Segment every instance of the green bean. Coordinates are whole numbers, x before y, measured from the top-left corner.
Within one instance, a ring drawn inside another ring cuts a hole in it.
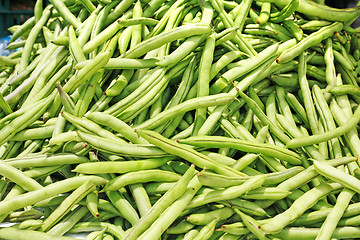
[[[309,228],[289,227],[291,228],[286,228],[280,233],[275,234],[273,235],[282,239],[294,239],[298,240],[303,239],[315,239],[318,234],[320,230],[320,228]],[[332,237],[337,238],[354,238],[358,237],[360,228],[359,230],[357,227],[340,227],[336,228],[332,236]]]
[[[0,61],[1,65],[5,67],[5,66],[8,67],[13,67],[17,64],[19,63],[19,59],[10,59],[10,58],[5,56],[1,56],[0,59]]]
[[[5,162],[16,168],[42,167],[52,166],[56,166],[68,164],[75,164],[84,162],[88,162],[88,159],[84,157],[69,153],[60,153],[52,155],[48,154],[43,154],[18,158],[12,158],[5,160]]]
[[[126,12],[131,5],[136,1],[133,0],[128,0],[124,1],[116,1],[111,2],[110,7],[109,9],[112,10],[106,18],[104,22],[105,27],[106,26],[112,23],[117,19],[123,15],[126,15]]]
[[[177,181],[180,177],[178,174],[166,171],[165,171],[154,169],[150,170],[141,170],[124,174],[118,177],[114,178],[104,187],[103,191],[113,191],[117,189],[119,189],[129,184],[139,183],[151,181]]]
[[[2,94],[0,92],[0,106],[6,115],[8,115],[14,112],[12,110],[11,108],[7,102],[5,100]]]
[[[104,233],[105,235],[106,228],[105,228],[100,231],[95,231],[88,234],[85,239],[88,240],[92,240],[103,239]]]
[[[146,229],[151,230],[150,226],[151,226],[164,210],[172,204],[178,199],[185,193],[187,189],[186,187],[192,178],[195,172],[195,167],[193,164],[184,175],[177,181],[176,185],[164,194],[152,207],[146,215],[142,217],[136,225],[128,232],[124,238],[128,240],[133,239],[138,239],[138,237],[143,237],[146,239],[151,239],[143,236],[146,235]],[[157,239],[156,235],[150,235],[147,237],[153,237]],[[166,229],[160,230],[160,234]]]
[[[51,13],[51,9],[52,8],[49,7],[45,8],[43,13],[41,17],[31,30],[24,47],[24,50],[20,61],[20,65],[19,70],[21,71],[23,70],[29,65],[32,48],[38,35],[41,30],[43,25],[47,22],[50,17]]]
[[[81,139],[82,139],[95,148],[100,149],[106,152],[115,153],[119,155],[125,156],[129,156],[133,157],[136,156],[144,158],[150,157],[160,157],[170,155],[158,148],[148,144],[147,145],[139,144],[135,144],[121,143],[117,141],[107,140],[109,139],[104,138],[78,131],[77,133]]]
[[[108,234],[104,234],[103,240],[114,240],[113,236]]]
[[[165,67],[174,65],[185,57],[189,55],[193,50],[207,38],[208,38],[208,34],[203,34],[205,35],[194,36],[190,37],[184,42],[175,50],[155,64],[158,66]]]
[[[2,157],[4,159],[6,159],[14,157],[17,152],[21,146],[22,144],[22,142],[20,142],[10,141],[9,145],[7,147],[6,145],[6,150],[3,152]]]
[[[305,108],[309,122],[310,128],[314,134],[318,132],[317,122],[317,118],[315,112],[315,110],[309,87],[309,85],[307,81],[305,73],[306,71],[305,55],[301,53],[300,57],[299,68],[299,77],[300,87],[304,101]]]
[[[87,54],[93,51],[102,44],[104,44],[107,39],[108,41],[111,37],[115,36],[116,37],[117,32],[124,26],[121,24],[121,20],[119,19],[110,25],[85,44],[82,48],[82,52],[83,50],[84,54]]]
[[[197,96],[199,97],[208,96],[209,94],[210,73],[211,69],[211,65],[213,61],[213,57],[215,46],[215,35],[211,34],[207,39],[205,43],[205,46],[201,57],[199,69],[198,83]],[[205,108],[197,108],[195,114],[195,118],[193,130],[193,135],[197,135],[199,130],[201,126],[205,121],[207,113],[207,109]]]
[[[134,132],[133,128],[128,125],[119,119],[112,116],[108,114],[99,112],[96,112],[92,113],[87,113],[85,117],[97,123],[110,127],[115,130],[122,134],[123,136],[133,143],[137,144],[138,143],[146,143],[148,142],[143,139],[138,137],[138,135]]]
[[[296,96],[290,93],[286,93],[286,96],[285,96],[288,103],[292,109],[293,110],[297,113],[297,116],[299,116],[301,120],[305,123],[305,125],[309,126],[309,123],[308,118],[306,114],[306,112],[304,108],[296,97]]]
[[[41,227],[40,226],[41,231],[47,231],[62,218],[64,217],[66,213],[68,213],[75,204],[83,198],[89,193],[95,190],[95,186],[93,182],[92,183],[91,180],[86,182],[80,186],[65,199],[64,200],[50,215],[50,216],[45,219]]]
[[[123,239],[124,235],[124,230],[119,226],[114,225],[114,224],[103,222],[82,222],[74,225],[74,227],[69,231],[72,233],[86,232],[93,231],[102,230],[100,229],[106,228],[109,233],[113,235],[119,239]]]
[[[318,143],[329,140],[333,138],[338,137],[348,132],[358,123],[360,119],[358,115],[360,115],[360,109],[356,109],[352,117],[348,119],[348,120],[345,124],[327,132],[323,133],[314,134],[314,135],[306,137],[296,138],[293,139],[288,142],[286,147],[289,148],[294,148],[302,146],[305,146]]]
[[[19,230],[35,230],[39,228],[42,223],[42,220],[38,219],[29,219],[24,221],[19,224]]]
[[[216,34],[216,37],[215,46],[221,45],[225,43],[226,45],[226,42],[230,41],[235,37],[237,33],[236,32],[236,28],[228,28],[230,29],[226,29],[221,32]]]
[[[71,93],[92,75],[96,72],[106,64],[110,57],[110,52],[101,52],[103,53],[99,53],[93,60],[92,63],[87,65],[87,66],[80,70],[69,79],[63,87],[66,93]]]
[[[191,99],[186,101],[167,110],[162,112],[154,117],[135,127],[138,129],[151,129],[158,126],[162,124],[166,121],[181,113],[184,113],[200,107],[207,107],[226,104],[234,99],[233,97],[228,94],[219,94],[202,97]]]
[[[61,1],[56,0],[52,0],[51,2],[59,13],[68,23],[72,25],[77,29],[81,24],[80,20],[75,17],[71,12],[68,7],[66,7],[64,3]]]
[[[294,13],[295,9],[296,11],[299,5],[299,0],[294,0],[292,1],[291,1],[278,12],[270,14],[270,21],[277,22],[281,22],[287,18]]]
[[[345,85],[340,85],[331,87],[328,91],[332,94],[335,95],[342,95],[346,94],[355,95],[360,95],[359,87],[353,85],[347,84],[343,84]]]
[[[295,200],[291,206],[284,212],[279,214],[274,217],[268,222],[262,225],[261,228],[267,233],[276,233],[280,232],[283,228],[292,222],[302,214],[309,208],[319,200],[319,199],[333,191],[342,187],[342,185],[337,183],[322,183],[303,194],[302,196]]]
[[[188,144],[196,146],[209,147],[217,147],[222,146],[235,148],[241,151],[257,153],[261,153],[281,159],[285,161],[289,161],[293,164],[301,164],[300,158],[295,153],[291,152],[284,152],[283,149],[274,145],[257,143],[253,142],[249,142],[238,139],[233,139],[225,137],[202,136],[196,137],[195,136],[187,139],[178,140],[182,143]]]
[[[321,228],[320,227],[320,231],[317,236],[317,239],[327,239],[331,237],[335,230],[338,222],[342,216],[350,201],[354,194],[354,192],[348,189],[343,189],[341,193],[339,195],[337,199],[337,201],[334,207],[329,213]]]
[[[238,208],[245,213],[246,213],[252,216],[269,216],[267,212],[258,205],[252,201],[245,200],[240,198],[236,198],[234,199],[228,200],[225,202],[223,201],[218,203],[221,203],[227,206],[234,208],[234,207]]]
[[[44,239],[53,240],[74,240],[77,238],[70,237],[54,236],[50,234],[32,230],[20,230],[15,228],[7,227],[5,228],[1,228],[0,230],[0,234],[1,238],[10,240],[13,239],[17,239],[21,240],[30,238],[33,239],[46,240]]]
[[[349,8],[344,11],[342,10],[344,9],[339,9],[326,6],[319,4],[301,0],[297,9],[297,11],[307,15],[310,16],[316,16],[322,19],[332,21],[341,21],[345,22],[353,20],[357,15],[358,17],[359,8],[355,7],[353,8]],[[276,1],[271,1],[269,2],[274,2],[277,6],[282,7],[284,7],[291,0],[284,0],[286,1],[280,0],[274,0]]]
[[[236,185],[242,183],[248,179],[250,177],[243,177],[239,178],[222,176],[204,171],[198,174],[199,180],[202,184],[206,186],[217,187],[227,187]],[[265,181],[264,186],[268,186],[275,185],[295,175],[303,170],[303,168],[299,166],[296,166],[280,172],[276,172],[267,174],[266,179],[266,183]]]
[[[194,228],[194,225],[190,223],[185,220],[183,220],[181,221],[175,225],[170,227],[167,229],[167,233],[172,234],[177,234],[186,233]]]
[[[205,193],[198,195],[192,199],[192,200],[187,207],[188,209],[191,208],[204,205],[208,203],[220,201],[228,199],[232,199],[240,196],[246,192],[250,190],[255,189],[259,187],[264,183],[265,179],[265,175],[257,175],[259,176],[254,176],[250,177],[247,181],[240,185],[229,187],[223,190],[214,190],[207,193]]]
[[[232,165],[233,168],[240,171],[247,167],[249,165],[257,159],[259,155],[257,154],[247,154],[237,160],[237,162]]]
[[[241,4],[239,6],[239,14],[235,16],[235,23],[237,27],[238,25],[241,32],[244,26],[245,22],[244,20],[248,11],[250,10],[252,1],[243,1],[245,2],[241,2]]]
[[[142,160],[131,161],[121,162],[92,162],[80,164],[72,171],[77,172],[89,174],[110,173],[124,173],[133,171],[138,170],[143,170],[152,169],[160,166],[173,158],[174,157],[165,157],[163,158],[158,158]]]
[[[264,199],[271,200],[277,200],[282,199],[289,195],[291,193],[290,192],[279,188],[273,187],[259,187],[259,188],[252,190],[242,195],[241,197],[245,199],[253,199],[266,200]]]
[[[235,208],[234,210],[241,218],[246,227],[259,239],[262,240],[267,239],[269,238],[264,235],[266,235],[264,231],[262,230],[261,226],[258,221],[249,216],[244,213],[242,213],[239,209]]]
[[[74,60],[78,63],[86,60],[84,53],[83,53],[79,42],[76,36],[73,26],[70,26],[68,31],[69,39],[69,49],[72,56]]]
[[[324,39],[325,39],[331,36],[335,32],[337,32],[341,30],[343,26],[343,24],[339,22],[335,23],[334,23],[329,26],[324,27],[317,31],[304,38],[301,42],[294,46],[286,50],[278,57],[277,62],[280,63],[285,63],[291,60],[300,54],[306,49],[319,43]]]
[[[55,88],[55,83],[56,83],[60,84],[63,80],[69,76],[72,69],[72,63],[68,63],[60,68],[48,81],[42,88],[39,92],[38,91],[34,97],[33,95],[31,102],[27,102],[26,105],[29,105],[34,102],[39,101],[45,97],[46,96],[50,95],[51,91]]]
[[[251,56],[253,56],[257,54],[256,52],[246,39],[245,39],[241,33],[245,18],[241,17],[248,11],[242,11],[249,8],[251,1],[242,2],[244,3],[238,8],[240,8],[237,15],[237,17],[234,22],[232,18],[232,17],[227,14],[221,1],[217,1],[213,0],[215,1],[211,1],[211,3],[216,11],[219,13],[219,16],[222,22],[226,28],[237,27],[235,26],[239,26],[241,27],[237,30],[237,34],[233,40],[233,41],[239,45],[240,50],[250,55]]]
[[[169,189],[175,185],[175,182],[154,182],[152,183],[147,183],[145,186],[146,191],[151,195],[158,194],[162,194],[169,190]]]
[[[147,52],[151,50],[155,49],[165,44],[173,41],[179,39],[189,37],[195,35],[199,35],[209,33],[210,30],[208,26],[201,24],[195,24],[191,25],[185,25],[155,36],[144,41],[140,43],[137,47],[132,50],[127,51],[124,55],[124,57],[131,58],[137,58],[143,55]]]
[[[131,69],[127,69],[129,70],[123,70],[121,75],[118,76],[118,78],[114,79],[110,84],[108,88],[104,93],[107,98],[112,97],[117,95],[121,93],[124,89],[130,80],[133,75],[134,71]],[[109,62],[111,60],[110,58]]]
[[[73,115],[64,111],[61,112],[61,113],[63,117],[77,127],[79,130],[87,132],[94,133],[99,136],[114,141],[121,143],[125,143],[126,142],[119,138],[109,131],[105,130],[95,123],[85,118],[80,118]]]
[[[190,229],[184,236],[183,240],[188,240],[192,239],[198,235],[199,231],[196,229]]]
[[[18,117],[2,128],[0,132],[2,137],[1,136],[0,141],[2,144],[4,143],[14,136],[17,132],[19,132],[35,121],[45,110],[50,103],[51,101],[52,96],[49,96],[44,102],[40,103],[34,108],[24,113],[22,116]]]
[[[43,215],[43,213],[38,210],[34,209],[29,209],[29,210],[13,212],[14,213],[10,213],[6,220],[9,222],[21,222],[26,221],[32,219],[38,219],[42,217]]]
[[[230,157],[217,153],[207,151],[203,151],[200,153],[202,153],[209,157],[213,159],[213,160],[228,166],[232,166],[236,161],[236,160]]]
[[[153,58],[147,59],[140,59],[120,58],[110,58],[108,62],[104,67],[106,69],[133,69],[146,68],[155,67],[157,64],[159,60]],[[89,60],[86,61],[76,65],[75,68],[77,69],[81,69],[86,66]]]
[[[283,21],[283,23],[284,27],[288,29],[296,39],[297,41],[301,41],[303,39],[303,35],[304,35],[302,30],[295,22],[290,19],[287,19]]]
[[[204,240],[208,239],[213,235],[215,228],[216,224],[218,223],[219,219],[216,218],[209,223],[203,227],[201,229],[198,234],[194,238],[194,240]]]
[[[129,202],[123,195],[120,191],[107,191],[106,194],[113,205],[127,221],[129,221],[131,225],[135,225],[139,220],[139,218],[138,214],[131,204]]]
[[[0,174],[14,182],[20,186],[25,190],[30,191],[36,190],[42,188],[42,185],[38,183],[38,182],[24,174],[23,172],[19,170],[7,163],[3,162],[0,164],[1,166]]]
[[[215,219],[222,220],[226,219],[230,217],[234,214],[234,210],[233,209],[228,207],[224,207],[216,210],[204,213],[195,213],[190,215],[185,218],[186,220],[187,221],[195,225],[205,225],[214,220]]]
[[[274,54],[278,48],[278,44],[274,44],[262,51],[262,52],[263,53],[245,60],[241,60],[238,62],[240,66],[232,68],[223,74],[220,79],[219,79],[211,86],[210,91],[212,93],[218,93],[230,82],[240,77],[258,67],[262,64],[270,59],[274,56]]]
[[[151,143],[152,143],[165,151],[170,153],[174,155],[180,156],[190,162],[196,165],[201,168],[205,168],[213,170],[216,172],[221,173],[225,175],[237,176],[241,175],[241,173],[225,165],[218,163],[214,161],[210,158],[185,145],[177,143],[176,141],[169,140],[163,137],[159,134],[148,130],[137,130],[137,133]]]
[[[348,174],[347,174],[340,170],[335,168],[328,164],[321,162],[314,161],[314,166],[316,171],[320,173],[322,175],[328,178],[340,183],[350,189],[356,192],[360,191],[359,190],[357,186],[358,179]]]
[[[23,194],[20,195],[10,200],[1,202],[0,205],[0,214],[5,214],[17,209],[30,205],[58,194],[66,192],[77,188],[85,182],[89,180],[93,182],[94,184],[99,185],[105,184],[107,181],[102,178],[94,176],[86,176],[82,177],[77,177],[71,178],[53,183],[40,189]]]
[[[236,223],[225,224],[221,226],[221,230],[227,233],[239,236],[240,235],[242,235],[250,233],[250,231],[243,222],[234,222]],[[260,220],[260,222],[262,221],[264,220]]]
[[[284,116],[277,114],[276,117],[277,120],[283,129],[288,132],[288,133],[294,137],[300,137],[305,136],[295,127],[291,127],[291,125]],[[306,146],[304,148],[312,158],[316,159],[320,161],[324,161],[325,159],[325,157],[320,153],[318,149],[317,149],[313,146]]]
[[[133,196],[135,200],[136,205],[139,211],[139,213],[141,217],[146,215],[149,210],[151,209],[151,205],[149,197],[145,189],[142,184],[138,183],[130,185],[130,188]]]
[[[173,96],[173,97],[169,102],[163,109],[164,111],[169,109],[184,101],[185,100],[188,93],[189,93],[192,81],[195,77],[194,76],[194,70],[196,66],[196,58],[193,58],[190,63],[188,67],[186,68],[182,77],[181,82],[176,92]],[[167,137],[171,136],[174,131],[179,125],[181,121],[186,114],[181,114],[177,116],[173,119],[173,120],[163,124],[156,128],[155,131],[162,132],[163,136]],[[187,113],[187,116],[189,116],[189,113]]]
[[[255,12],[253,8],[250,8],[249,11],[249,15],[253,23],[255,24],[259,23],[259,15]]]
[[[10,42],[11,43],[18,39],[19,38],[30,29],[33,28],[36,22],[35,19],[35,17],[30,17],[19,27],[14,31],[11,37]]]
[[[160,68],[156,68],[151,70],[139,80],[130,85],[123,89],[120,95],[122,98],[121,100],[103,112],[113,115],[123,110],[128,106],[133,103],[149,91],[148,88],[151,87],[151,88],[161,80],[165,74],[165,70]],[[129,77],[127,72],[124,80],[127,81],[127,78],[131,78],[132,72]],[[134,86],[134,89],[131,87]]]
[[[171,79],[176,77],[181,74],[184,70],[184,66],[189,63],[189,59],[185,59],[174,68],[167,73],[165,75],[159,82],[155,85],[140,99],[136,102],[129,106],[123,111],[117,115],[115,115],[121,119],[121,120],[125,121],[129,121],[136,117],[139,113],[145,109],[153,104],[160,96],[165,90]]]
[[[98,194],[94,192],[90,192],[86,197],[86,204],[89,211],[93,216],[98,217],[100,216],[98,209],[99,200],[98,198]]]

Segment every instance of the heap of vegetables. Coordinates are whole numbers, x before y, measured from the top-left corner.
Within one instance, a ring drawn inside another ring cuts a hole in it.
[[[1,222],[15,224],[0,228],[0,239],[74,239],[71,234],[85,232],[87,239],[124,239],[128,240],[171,239],[360,239],[360,169],[357,160],[360,155],[359,123],[360,119],[360,31],[350,25],[360,16],[360,8],[338,9],[325,6],[323,1],[297,0],[230,0],[52,0],[44,10],[42,0],[37,0],[34,16],[21,25],[11,27],[12,39],[8,49],[17,50],[8,57],[0,57],[0,216]]]

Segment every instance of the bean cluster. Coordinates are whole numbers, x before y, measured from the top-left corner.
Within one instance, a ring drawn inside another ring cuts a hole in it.
[[[359,123],[360,119],[360,28],[350,27],[360,14],[360,7],[340,9],[328,7],[322,0],[261,0],[52,0],[44,9],[42,0],[37,0],[33,16],[23,24],[9,28],[13,34],[8,49],[17,51],[0,60],[0,222],[14,224],[0,229],[0,239],[71,240],[80,233],[86,233],[86,240],[213,239],[227,240],[244,239],[360,239],[360,167],[357,160],[360,155]]]

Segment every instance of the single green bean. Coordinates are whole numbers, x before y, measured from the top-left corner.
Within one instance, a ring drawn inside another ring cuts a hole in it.
[[[198,137],[192,137],[185,139],[178,140],[179,142],[196,146],[207,147],[228,147],[235,148],[241,151],[257,153],[261,153],[281,159],[285,161],[289,161],[293,164],[302,164],[299,156],[293,152],[284,152],[282,148],[275,145],[265,144],[253,142],[250,142],[238,139],[234,139],[226,137],[204,136],[200,136]]]
[[[113,191],[121,188],[127,185],[137,183],[145,183],[151,181],[168,181],[172,182],[173,181],[177,181],[180,179],[180,175],[172,172],[155,169],[150,169],[152,170],[141,170],[133,172],[126,173],[122,175],[112,179],[109,182],[104,188],[102,191]]]

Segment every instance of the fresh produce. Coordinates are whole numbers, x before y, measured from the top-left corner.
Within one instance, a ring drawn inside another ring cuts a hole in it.
[[[8,49],[17,51],[0,59],[0,222],[14,225],[0,226],[0,239],[72,239],[82,232],[85,239],[155,240],[162,239],[360,239],[360,170],[359,166],[360,144],[358,129],[360,118],[360,29],[350,26],[360,15],[360,7],[337,9],[325,6],[323,1],[297,0],[189,0],[52,0],[44,9],[42,0],[37,0],[33,16],[22,25],[10,27],[13,34]]]

